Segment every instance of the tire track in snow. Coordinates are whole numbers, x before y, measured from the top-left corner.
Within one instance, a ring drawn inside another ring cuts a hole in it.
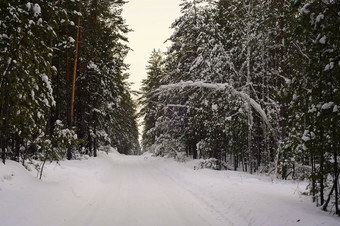
[[[111,166],[106,168],[107,172],[98,172],[101,177],[96,182],[99,188],[89,203],[95,203],[80,208],[78,213],[69,221],[64,226],[79,225],[87,226],[95,225],[99,225],[103,226],[108,225],[136,225],[145,226],[160,225],[164,226],[183,225],[207,226],[232,225],[229,219],[221,219],[221,215],[189,191],[178,184],[172,178],[165,174],[157,160],[149,159],[145,159],[141,156],[112,155],[111,162]]]

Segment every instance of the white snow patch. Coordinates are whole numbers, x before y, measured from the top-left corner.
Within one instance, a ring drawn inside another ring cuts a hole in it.
[[[29,12],[32,6],[32,3],[28,2],[27,4],[26,2],[26,7]]]
[[[319,43],[321,44],[325,44],[326,42],[326,36],[324,35],[323,37],[319,39]]]
[[[74,38],[70,36],[69,38],[69,42],[74,43],[75,42]]]
[[[37,15],[41,14],[41,6],[40,8],[39,4],[35,3],[33,7],[34,16],[39,16]]]
[[[317,111],[317,110],[314,104],[313,104],[309,110],[308,109],[308,113],[313,113]]]
[[[88,69],[92,69],[96,70],[98,68],[96,64],[92,61],[91,60],[87,66]]]
[[[326,65],[324,71],[328,71],[333,69],[334,67],[334,62],[330,62],[330,63]]]
[[[41,25],[43,22],[42,18],[39,18],[37,22],[37,25]]]
[[[328,102],[330,103],[326,103],[322,105],[321,109],[326,110],[331,108],[334,104],[334,102]]]
[[[51,69],[52,71],[57,72],[57,68],[54,66],[52,66]]]
[[[306,130],[305,131],[303,134],[302,138],[301,139],[306,142],[309,141],[310,141],[309,132],[310,131]]]
[[[218,105],[217,104],[213,104],[212,106],[212,110],[215,111],[219,110],[218,109]]]
[[[310,7],[310,3],[306,3],[308,4],[305,4],[302,8],[300,12],[303,13],[307,14],[311,11],[309,10],[308,9],[309,5]]]
[[[318,24],[323,18],[324,20],[324,15],[321,13],[317,16],[316,21]]]
[[[73,11],[74,15],[81,16],[82,16],[81,12],[79,12],[75,10]]]

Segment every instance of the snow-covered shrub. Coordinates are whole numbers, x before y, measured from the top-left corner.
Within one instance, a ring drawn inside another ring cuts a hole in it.
[[[230,169],[227,164],[223,161],[213,158],[209,158],[211,159],[202,160],[197,163],[194,167],[195,170],[203,169],[207,168],[205,169],[222,170],[230,170]]]
[[[176,152],[175,160],[179,162],[185,162],[187,160],[187,156],[185,152]]]
[[[46,161],[58,161],[62,159],[66,156],[67,148],[76,147],[79,142],[78,138],[74,131],[69,129],[64,126],[60,120],[56,120],[54,132],[52,136],[49,136],[43,133],[36,139],[34,144],[36,149],[39,150],[33,157],[36,161],[37,160],[41,162],[33,164],[38,164],[36,167],[39,172],[40,170],[40,178],[41,178],[44,165],[45,165]]]
[[[115,150],[117,149],[115,149],[110,146],[103,146],[99,148],[101,149],[100,150],[108,154],[110,151]]]

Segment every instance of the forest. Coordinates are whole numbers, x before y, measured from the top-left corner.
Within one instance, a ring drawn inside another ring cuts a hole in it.
[[[121,15],[122,7],[125,2],[121,0],[103,0],[99,1],[85,0],[56,0],[50,1],[38,0],[29,2],[20,0],[13,1],[6,0],[0,2],[0,69],[1,73],[0,90],[0,133],[1,155],[3,163],[8,159],[20,161],[24,164],[32,159],[41,160],[41,162],[75,158],[80,154],[96,155],[99,146],[115,146],[121,153],[132,154],[139,151],[138,134],[136,119],[136,107],[127,81],[128,75],[125,70],[129,67],[123,60],[129,50],[126,35],[129,30]]]
[[[181,15],[172,25],[174,32],[168,40],[169,47],[166,53],[154,50],[151,55],[147,66],[148,76],[143,82],[143,95],[140,102],[144,104],[141,113],[145,118],[145,127],[142,139],[144,149],[154,151],[157,155],[174,157],[180,160],[185,156],[207,159],[203,165],[209,165],[216,169],[240,170],[245,172],[272,175],[284,179],[306,179],[310,181],[309,189],[314,202],[324,210],[331,208],[339,215],[339,210],[340,124],[340,2],[331,0],[312,1],[308,0],[221,0],[217,1],[198,0],[181,2]]]
[[[183,161],[188,158],[204,160],[202,167],[248,172],[252,174],[269,175],[285,180],[308,180],[310,194],[314,202],[322,209],[340,215],[339,206],[340,132],[340,0],[181,0],[181,16],[175,20],[171,26],[173,33],[168,39],[168,51],[164,53],[156,50],[152,52],[147,65],[147,75],[139,92],[130,89],[128,70],[129,66],[125,61],[129,48],[127,34],[131,32],[122,15],[126,0],[1,0],[0,5],[0,151],[3,164],[10,160],[26,164],[39,162],[40,178],[45,162],[76,159],[83,154],[96,157],[99,147],[115,147],[121,154],[140,154],[141,150]],[[143,118],[143,128],[140,148],[137,117]],[[138,102],[133,96],[141,92]],[[138,103],[142,110],[137,112]]]

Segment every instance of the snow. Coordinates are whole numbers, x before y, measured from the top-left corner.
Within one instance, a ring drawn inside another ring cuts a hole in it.
[[[313,104],[309,110],[308,109],[308,113],[313,113],[317,111],[317,110],[314,104]]]
[[[37,22],[37,25],[42,25],[43,21],[42,18],[39,18]]]
[[[217,104],[213,104],[212,106],[212,110],[215,111],[219,110],[218,109],[218,105]]]
[[[26,2],[26,7],[28,11],[31,9],[32,5],[32,3],[28,2],[27,4]]]
[[[81,12],[76,11],[74,10],[73,12],[75,15],[82,16]]]
[[[37,179],[34,171],[28,172],[19,163],[7,161],[6,166],[0,163],[0,218],[3,226],[41,226],[45,225],[58,226],[91,225],[95,226],[116,225],[138,225],[142,226],[157,225],[167,226],[180,225],[196,226],[205,225],[223,226],[230,225],[306,225],[310,226],[317,225],[335,226],[340,224],[339,219],[315,207],[308,197],[301,195],[307,183],[295,183],[287,181],[273,181],[268,177],[252,175],[245,173],[229,171],[192,170],[197,161],[191,161],[184,163],[175,162],[171,159],[157,158],[148,154],[141,156],[126,156],[111,150],[110,154],[99,153],[99,157],[86,160],[61,161],[59,165],[55,163],[47,164],[42,182]]]
[[[69,42],[74,43],[76,41],[72,38],[74,37],[69,37]]]
[[[92,69],[97,70],[98,68],[98,66],[92,61],[91,60],[87,66],[88,69]]]
[[[326,36],[322,36],[324,37],[320,38],[319,43],[321,44],[325,44],[326,42]]]
[[[35,3],[37,4],[34,4],[33,8],[34,16],[39,16],[37,15],[41,14],[41,6],[40,8],[39,4]]]
[[[303,135],[301,139],[306,142],[310,140],[310,138],[308,136],[304,135]]]
[[[330,109],[334,104],[334,102],[329,102],[324,104],[323,104],[321,108],[324,110]]]
[[[309,14],[310,10],[306,9],[310,6],[310,3],[308,3],[304,5],[301,10],[302,13]]]
[[[293,94],[293,98],[292,98],[294,101],[298,99],[298,96],[295,94]]]
[[[183,81],[178,83],[165,85],[160,86],[158,90],[156,90],[156,94],[164,90],[169,90],[179,88],[189,87],[193,87],[206,88],[216,90],[223,90],[228,89],[230,93],[234,96],[240,97],[242,100],[252,106],[255,110],[261,117],[262,119],[274,134],[276,136],[276,132],[271,125],[264,110],[262,108],[260,104],[258,103],[246,93],[237,90],[227,83],[210,83],[203,81]]]
[[[330,63],[326,65],[324,71],[328,71],[333,69],[334,67],[334,62],[330,62]]]
[[[324,15],[321,13],[317,16],[316,21],[318,24],[323,18],[324,20]]]

